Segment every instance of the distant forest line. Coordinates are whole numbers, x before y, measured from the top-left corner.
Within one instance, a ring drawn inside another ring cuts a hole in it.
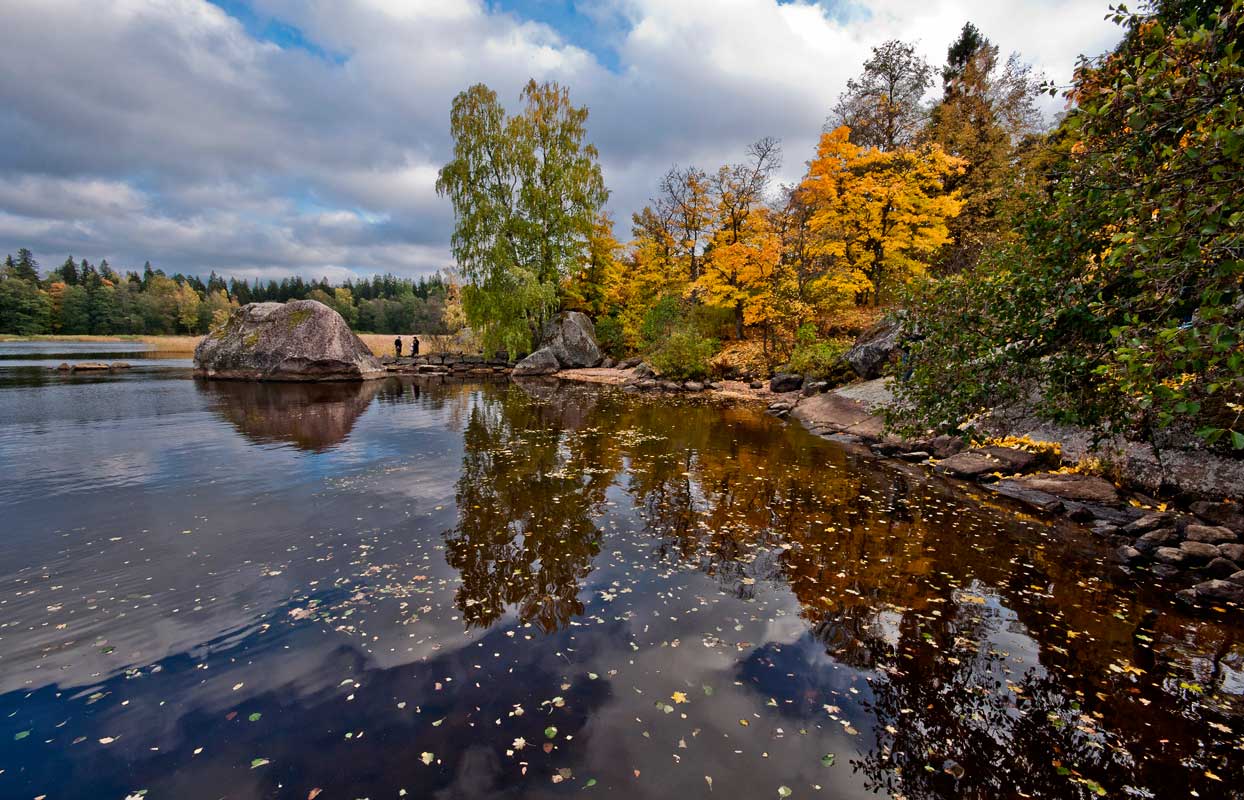
[[[462,327],[457,286],[440,274],[410,280],[389,274],[332,285],[325,279],[308,281],[300,277],[250,282],[211,273],[208,278],[167,273],[147,263],[141,272],[115,270],[105,259],[96,264],[68,257],[58,268],[44,273],[28,248],[6,257],[0,276],[0,333],[24,335],[64,334],[68,335],[203,334],[227,317],[231,309],[252,302],[310,299],[322,302],[338,311],[354,330],[378,333],[451,334]]]

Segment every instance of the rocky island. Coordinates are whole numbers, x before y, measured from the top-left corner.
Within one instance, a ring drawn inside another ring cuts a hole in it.
[[[301,300],[284,303],[266,302],[248,304],[232,312],[227,322],[204,337],[195,350],[194,364],[196,376],[221,379],[275,381],[326,381],[363,380],[385,377],[385,368],[351,329],[338,312],[317,301]]]

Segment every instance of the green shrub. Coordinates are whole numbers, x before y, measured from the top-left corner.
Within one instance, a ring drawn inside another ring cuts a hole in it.
[[[676,380],[702,379],[709,374],[709,362],[717,351],[719,346],[717,341],[688,330],[675,330],[658,348],[650,354],[649,360],[661,377]]]
[[[645,314],[640,326],[640,334],[645,350],[658,346],[668,338],[686,317],[685,302],[676,295],[667,295],[660,298]]]
[[[850,375],[844,374],[842,357],[851,346],[852,340],[845,338],[818,340],[814,326],[804,324],[796,334],[796,343],[788,362],[787,369],[792,372],[816,379],[826,379],[833,378],[839,383],[850,379]],[[851,372],[847,366],[846,373]]]
[[[603,316],[595,321],[595,329],[597,342],[603,352],[607,355],[614,358],[622,358],[626,353],[624,334],[622,324],[615,317]]]

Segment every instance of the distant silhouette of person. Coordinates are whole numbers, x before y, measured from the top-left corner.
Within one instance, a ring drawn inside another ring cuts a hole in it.
[[[400,336],[395,338],[394,345],[397,357],[400,358],[402,354],[402,341]]]
[[[411,356],[418,356],[420,347],[419,342],[417,336],[412,336],[411,349]]]

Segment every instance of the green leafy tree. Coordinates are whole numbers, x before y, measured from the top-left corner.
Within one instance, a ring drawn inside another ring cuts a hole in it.
[[[516,353],[531,349],[544,323],[559,307],[559,286],[587,260],[593,225],[608,196],[593,146],[585,143],[587,109],[571,105],[568,90],[555,83],[537,84],[533,79],[522,91],[523,112],[509,118],[492,90],[480,83],[457,95],[450,114],[455,157],[438,173],[437,192],[451,199],[456,217],[451,246],[464,279],[463,305],[468,321],[482,332],[486,346]]]
[[[1149,15],[1117,11],[1114,19],[1127,29],[1121,45],[1101,60],[1080,62],[1071,96],[1076,104],[1061,126],[1050,181],[1020,227],[1021,238],[971,276],[948,279],[915,299],[911,379],[900,385],[907,422],[926,425],[955,424],[999,403],[1038,396],[1045,415],[1115,433],[1142,435],[1159,447],[1182,431],[1194,430],[1209,442],[1244,449],[1244,200],[1239,188],[1244,168],[1244,71],[1244,0],[1224,4],[1160,3]]]
[[[34,282],[10,275],[0,278],[0,331],[22,335],[34,335],[48,332],[50,328],[50,314],[51,306],[49,298]]]

